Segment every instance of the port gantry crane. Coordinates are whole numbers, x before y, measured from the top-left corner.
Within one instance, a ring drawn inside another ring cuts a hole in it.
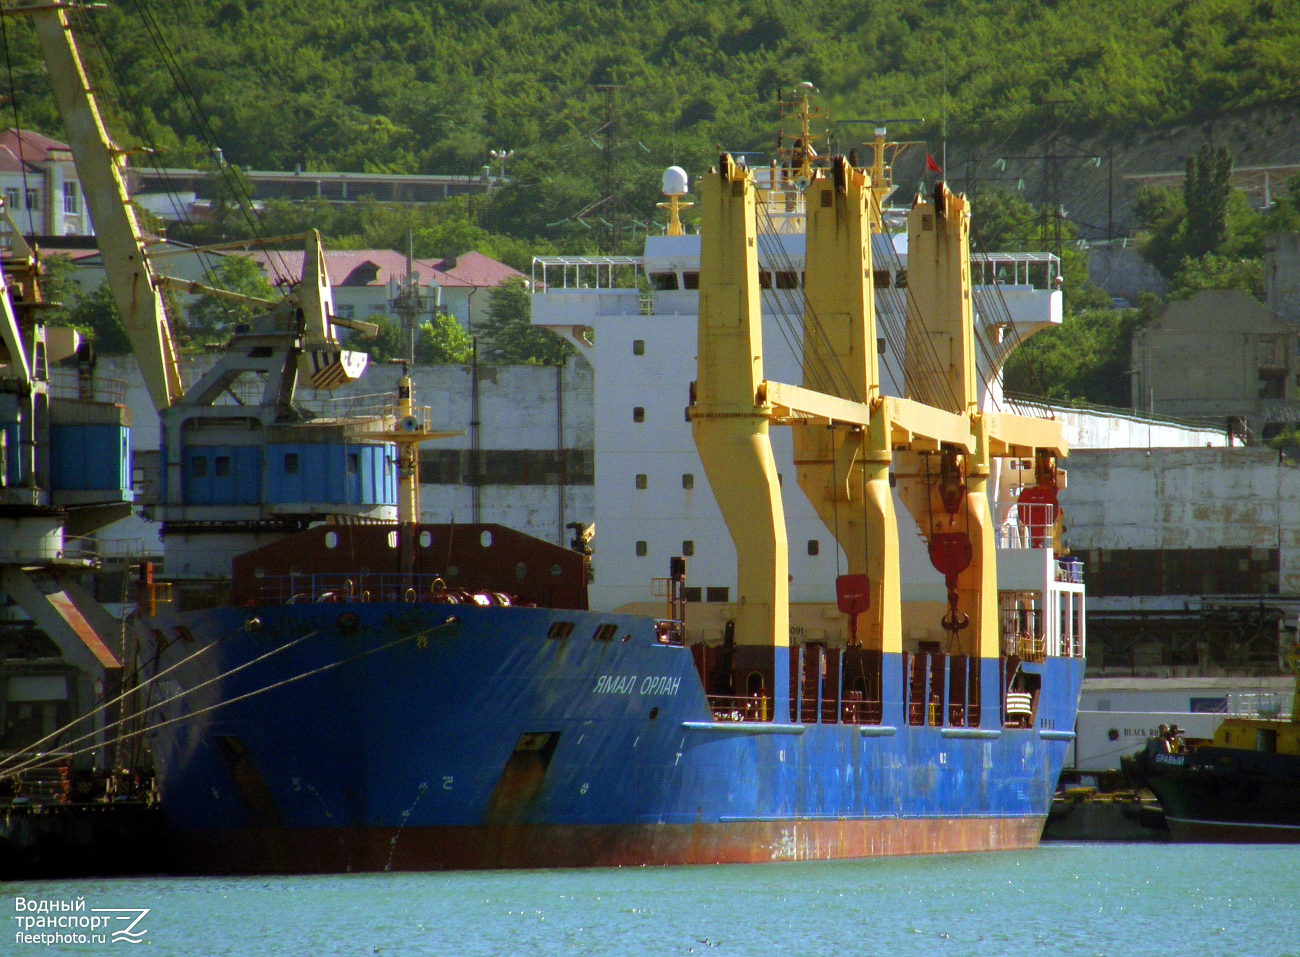
[[[335,316],[319,233],[260,240],[264,244],[302,239],[305,247],[301,280],[279,301],[257,299],[156,274],[123,180],[124,153],[113,145],[100,116],[67,15],[76,6],[64,0],[43,0],[8,11],[32,15],[103,255],[106,277],[161,423],[162,472],[160,501],[146,513],[161,522],[168,575],[174,578],[228,577],[234,555],[328,517],[418,521],[418,516],[399,515],[399,487],[404,491],[415,482],[414,443],[443,435],[429,430],[424,410],[394,406],[381,415],[356,418],[315,416],[296,400],[302,385],[329,391],[356,380],[366,368],[367,354],[343,348],[334,331],[339,326],[373,337],[375,325]],[[160,290],[168,287],[250,303],[265,310],[247,325],[239,325],[212,367],[186,388]],[[195,253],[245,248],[255,243],[241,242],[186,250]]]
[[[940,407],[880,393],[871,245],[880,212],[869,173],[836,156],[827,168],[813,168],[806,150],[800,168],[782,172],[802,191],[806,206],[804,340],[804,384],[797,386],[764,378],[756,203],[764,200],[752,174],[725,154],[701,184],[702,235],[697,374],[689,413],[694,440],[738,555],[736,645],[776,648],[773,696],[777,722],[788,715],[789,600],[786,528],[769,426],[791,426],[799,484],[848,557],[850,573],[837,583],[841,610],[849,612],[851,642],[855,616],[864,613],[863,645],[885,653],[903,650],[898,534],[890,485],[891,466],[903,501],[929,543],[931,561],[946,578],[949,606],[942,619],[950,654],[995,661],[1000,655],[994,529],[987,491],[991,461],[998,456],[1053,460],[1067,453],[1059,422],[981,411],[975,365],[969,265],[969,203],[937,182],[932,197],[918,196],[908,216],[907,392],[914,394],[921,377],[936,375],[917,360],[925,337],[953,344],[937,394],[951,397]],[[828,384],[811,369],[814,342],[826,343],[846,375],[841,385]]]
[[[333,330],[340,325],[373,336],[375,326],[334,316],[319,234],[309,231],[305,239],[303,279],[280,301],[252,300],[266,311],[246,327],[240,327],[210,370],[186,389],[161,290],[168,286],[249,302],[248,297],[156,275],[124,182],[125,154],[108,136],[75,40],[68,13],[83,7],[65,0],[41,0],[0,7],[0,15],[31,18],[100,248],[107,283],[160,423],[164,457],[161,500],[151,515],[162,522],[168,570],[178,577],[229,576],[229,556],[325,516],[396,518],[399,486],[405,492],[415,479],[414,442],[437,436],[408,400],[375,419],[318,419],[294,401],[300,384],[329,390],[355,380],[366,367],[366,355],[342,348]],[[83,360],[71,387],[55,387],[49,365],[79,353],[76,332],[40,323],[39,260],[5,210],[10,239],[0,283],[0,595],[15,603],[57,644],[64,660],[85,676],[91,690],[75,695],[82,701],[111,698],[120,684],[122,627],[78,581],[98,564],[93,552],[74,541],[132,512],[130,420],[124,397],[94,378],[92,363]],[[234,392],[245,375],[261,386],[253,401]],[[328,461],[341,481],[318,481]],[[96,726],[112,720],[113,710],[95,710]],[[112,760],[103,750],[96,761]]]

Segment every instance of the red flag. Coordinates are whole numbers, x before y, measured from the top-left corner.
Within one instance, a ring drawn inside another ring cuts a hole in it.
[[[927,153],[926,156],[926,172],[943,173],[942,169],[935,161],[931,155]]]

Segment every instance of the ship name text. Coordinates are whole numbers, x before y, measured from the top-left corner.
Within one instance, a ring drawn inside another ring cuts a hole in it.
[[[593,694],[606,694],[677,695],[680,685],[681,677],[663,676],[650,676],[639,679],[639,675],[603,675],[598,678]]]

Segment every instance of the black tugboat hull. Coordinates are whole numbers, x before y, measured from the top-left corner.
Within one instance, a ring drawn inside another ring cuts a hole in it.
[[[1165,754],[1157,742],[1153,742],[1135,757],[1135,769],[1140,783],[1152,790],[1164,809],[1172,840],[1182,842],[1249,843],[1277,843],[1300,844],[1300,756],[1257,752],[1229,748],[1205,747],[1186,754]]]

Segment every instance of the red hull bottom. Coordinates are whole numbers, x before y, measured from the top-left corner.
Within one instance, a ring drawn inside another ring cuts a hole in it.
[[[284,830],[276,829],[181,833],[172,839],[181,871],[192,873],[335,873],[361,871],[729,864],[803,860],[825,860],[1034,848],[1039,843],[1044,817],[1014,818],[910,819],[736,822],[694,825],[518,826]]]
[[[1197,820],[1167,818],[1172,841],[1187,843],[1295,844],[1300,844],[1300,826],[1290,825],[1244,824]]]

